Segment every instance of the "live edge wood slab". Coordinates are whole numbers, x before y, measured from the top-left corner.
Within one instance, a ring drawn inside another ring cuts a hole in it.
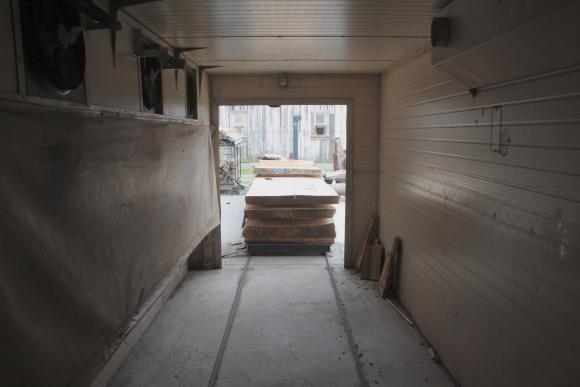
[[[262,206],[247,204],[245,208],[245,214],[248,219],[279,219],[283,220],[300,219],[309,219],[332,218],[337,210],[333,204],[310,205],[304,205],[283,207],[279,206],[274,207],[266,206]]]
[[[267,219],[261,220],[251,219],[247,221],[243,231],[243,236],[248,240],[256,241],[259,240],[273,242],[289,238],[335,238],[335,226],[332,218],[324,219],[290,220],[273,220]]]
[[[339,195],[327,184],[322,179],[318,178],[288,177],[282,178],[256,178],[246,195],[246,204],[251,204],[263,206],[295,206],[304,205],[335,204],[339,202]]]
[[[322,178],[322,172],[320,168],[314,165],[314,161],[298,160],[260,160],[258,163],[254,164],[254,171],[258,177],[297,177],[301,176],[306,177]]]

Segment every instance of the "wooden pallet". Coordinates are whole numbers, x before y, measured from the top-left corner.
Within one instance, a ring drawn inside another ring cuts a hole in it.
[[[329,244],[267,244],[251,243],[246,246],[248,246],[248,250],[251,255],[299,255],[310,254],[323,255],[331,250]]]

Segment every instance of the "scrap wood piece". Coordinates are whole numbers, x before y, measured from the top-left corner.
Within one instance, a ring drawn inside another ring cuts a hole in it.
[[[401,239],[395,236],[391,250],[387,255],[383,267],[380,278],[378,284],[378,291],[382,298],[386,298],[387,295],[391,288],[393,284],[393,279],[396,270],[398,266],[401,244]]]
[[[367,247],[367,257],[363,260],[363,264],[361,270],[361,279],[366,280],[373,280],[378,281],[381,273],[382,258],[384,249],[382,245],[377,238],[375,242]]]
[[[370,220],[364,237],[360,248],[358,250],[354,266],[356,270],[361,270],[362,265],[367,251],[367,247],[375,231],[376,220],[376,216],[373,215]]]

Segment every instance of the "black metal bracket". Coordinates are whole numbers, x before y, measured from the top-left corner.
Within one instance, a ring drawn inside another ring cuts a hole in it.
[[[174,56],[176,59],[180,59],[181,55],[186,52],[195,51],[203,49],[207,49],[209,47],[177,47],[179,48],[174,48]],[[176,69],[174,73],[176,91],[178,88],[178,70]]]
[[[134,49],[134,55],[138,57],[154,57],[158,58],[162,69],[183,69],[186,64],[185,60],[174,55],[170,55],[167,47],[162,47],[149,41],[146,37],[144,37],[140,30],[135,30]]]
[[[208,47],[178,47],[174,49],[174,56],[178,59],[181,55],[182,54],[187,52],[200,50],[204,49],[208,49]]]
[[[172,56],[168,55],[163,55],[159,57],[160,61],[161,68],[164,69],[169,69],[180,70],[185,68],[186,64],[186,63],[185,59],[178,59]]]
[[[200,94],[201,90],[203,73],[206,70],[216,68],[220,68],[224,66],[212,65],[214,66],[200,66],[202,65],[198,66],[198,80],[199,84],[198,89]]]
[[[121,30],[121,25],[118,21],[114,21],[110,13],[107,12],[90,0],[62,0],[67,4],[87,16],[91,20],[87,26],[87,29],[92,30],[104,29],[117,30]]]
[[[160,0],[111,0],[110,5],[110,15],[114,24],[118,22],[118,12],[122,9],[126,7],[137,5]],[[111,41],[113,57],[113,65],[116,66],[116,36],[117,30],[113,28],[111,31]]]

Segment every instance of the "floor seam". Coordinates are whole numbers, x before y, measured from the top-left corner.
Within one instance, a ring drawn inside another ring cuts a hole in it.
[[[367,387],[369,386],[358,352],[356,343],[352,334],[352,329],[346,315],[346,310],[339,293],[337,284],[332,267],[331,267],[327,256],[325,256],[326,268],[329,276],[335,299],[339,312],[340,322],[346,334],[352,359],[353,359],[359,380],[362,387]]]
[[[213,387],[216,385],[224,354],[228,343],[234,320],[238,310],[241,297],[242,290],[245,284],[248,271],[250,266],[251,256],[248,256],[247,260],[242,270],[238,283],[233,303],[229,314],[228,319],[220,345],[218,352],[212,371],[209,382],[209,387]]]

